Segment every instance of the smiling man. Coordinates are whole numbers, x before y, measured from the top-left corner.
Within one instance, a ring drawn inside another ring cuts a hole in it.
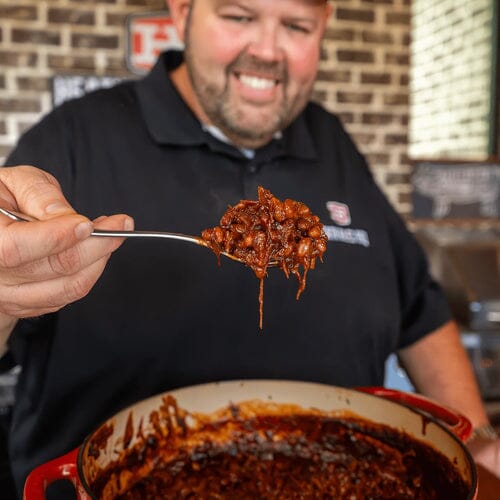
[[[322,39],[331,9],[324,0],[250,1],[201,0],[194,2],[175,0],[169,2],[171,13],[185,44],[185,63],[171,73],[171,77],[181,94],[202,123],[216,125],[233,143],[246,148],[256,148],[269,142],[276,132],[283,130],[294,120],[307,103],[315,80]]]
[[[9,360],[22,366],[9,436],[10,463],[20,495],[26,476],[33,468],[76,447],[93,428],[124,407],[159,392],[186,385],[230,379],[297,379],[351,387],[383,384],[385,359],[397,351],[419,391],[467,414],[482,437],[488,437],[488,422],[468,360],[442,291],[430,275],[424,253],[374,181],[367,164],[336,116],[308,100],[316,76],[322,39],[331,9],[326,1],[315,0],[169,0],[170,12],[187,49],[162,53],[152,71],[141,80],[125,82],[61,105],[23,135],[6,164],[19,166],[0,169],[0,205],[35,216],[41,222],[21,223],[0,215],[0,336],[5,354],[0,366],[8,366]],[[120,229],[133,227],[132,215],[138,228],[196,234],[215,225],[227,208],[242,199],[255,199],[260,185],[279,197],[303,201],[322,220],[329,239],[323,263],[310,273],[306,292],[295,301],[295,286],[270,269],[266,281],[266,313],[262,332],[258,329],[255,276],[248,268],[228,260],[219,267],[211,251],[181,242],[135,241],[90,237],[91,228]],[[500,475],[499,441],[491,438],[476,454]]]

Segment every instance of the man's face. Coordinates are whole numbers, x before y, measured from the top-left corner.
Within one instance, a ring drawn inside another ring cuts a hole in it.
[[[269,141],[275,132],[286,127],[304,107],[309,97],[316,75],[322,37],[330,11],[323,0],[196,0],[186,21],[185,38],[185,59],[191,82],[197,101],[210,123],[217,126],[236,144],[246,147],[257,147]]]

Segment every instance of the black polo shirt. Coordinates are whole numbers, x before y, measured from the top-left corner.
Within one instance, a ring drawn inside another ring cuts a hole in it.
[[[101,421],[127,405],[167,389],[221,379],[250,378],[298,379],[347,386],[382,384],[385,358],[394,350],[409,345],[450,319],[443,295],[430,278],[422,251],[377,187],[363,159],[335,116],[312,103],[284,133],[248,159],[237,149],[206,133],[170,82],[167,72],[181,62],[180,53],[164,54],[150,74],[141,81],[124,83],[62,105],[25,134],[6,164],[32,164],[54,173],[74,208],[89,217],[124,212],[134,217],[137,229],[165,230],[193,234],[216,225],[228,205],[255,196],[260,184],[279,197],[303,201],[322,219],[330,239],[323,263],[308,274],[305,292],[296,300],[297,281],[272,268],[264,287],[264,329],[258,330],[258,281],[250,269],[224,258],[219,268],[216,257],[207,249],[183,242],[160,240],[128,240],[112,257],[103,275],[88,296],[53,315],[20,322],[11,339],[11,352],[23,368],[19,384],[11,434],[11,457],[19,488],[30,469],[75,447]]]

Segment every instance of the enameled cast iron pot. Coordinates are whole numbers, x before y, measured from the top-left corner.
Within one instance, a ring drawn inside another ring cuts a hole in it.
[[[176,399],[179,406],[191,412],[209,413],[233,403],[254,399],[279,403],[294,403],[306,408],[312,407],[328,411],[347,410],[373,422],[390,426],[402,430],[419,440],[434,447],[447,457],[470,487],[468,499],[477,499],[477,477],[473,460],[463,443],[471,434],[471,424],[465,417],[428,399],[412,394],[380,388],[362,388],[354,390],[319,384],[289,381],[245,380],[223,382],[194,386],[168,392]],[[103,426],[113,424],[113,431],[108,448],[115,450],[121,441],[131,412],[135,426],[161,406],[165,393],[142,401],[120,412],[103,424],[87,437],[81,446],[61,457],[40,466],[31,472],[25,484],[24,500],[40,500],[45,498],[45,489],[52,482],[59,479],[70,479],[75,486],[79,500],[95,499],[88,485],[87,451]],[[117,457],[103,456],[101,464],[104,468],[110,460]]]

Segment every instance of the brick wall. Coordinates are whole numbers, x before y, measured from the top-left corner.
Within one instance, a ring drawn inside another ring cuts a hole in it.
[[[332,0],[335,9],[326,38],[314,98],[339,115],[362,151],[367,155],[376,179],[401,213],[410,212],[409,166],[407,161],[408,99],[410,20],[410,0]],[[127,15],[134,12],[162,10],[165,0],[0,0],[0,163],[23,131],[51,109],[51,77],[56,74],[90,74],[118,76],[129,76],[124,62],[125,44],[125,20]]]
[[[484,158],[489,152],[490,93],[492,81],[492,40],[493,0],[413,0],[413,31],[411,85],[412,117],[410,131],[410,155],[423,158]]]

